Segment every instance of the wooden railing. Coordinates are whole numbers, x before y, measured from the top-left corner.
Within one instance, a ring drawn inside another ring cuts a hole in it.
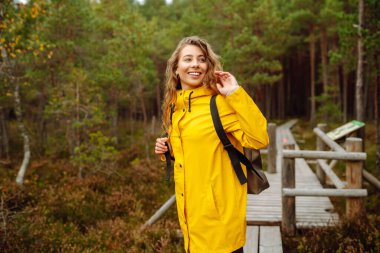
[[[295,197],[300,196],[312,196],[319,197],[323,196],[330,197],[346,197],[346,215],[348,219],[353,219],[359,216],[364,210],[363,197],[367,196],[367,190],[362,188],[362,184],[363,162],[367,157],[366,153],[362,152],[362,139],[350,137],[346,141],[346,150],[332,140],[319,128],[315,128],[314,131],[319,138],[317,142],[319,150],[295,150],[294,144],[287,145],[282,152],[283,161],[282,178],[282,228],[283,232],[289,235],[294,235],[296,227],[296,218]],[[295,188],[295,158],[314,159],[317,161],[317,177],[324,183],[326,176],[328,176],[337,189],[323,189],[301,188]],[[346,162],[346,183],[341,181],[331,168],[336,162],[336,160],[342,160]],[[325,151],[326,147],[330,147],[333,151]],[[327,164],[326,160],[332,160],[331,165]]]

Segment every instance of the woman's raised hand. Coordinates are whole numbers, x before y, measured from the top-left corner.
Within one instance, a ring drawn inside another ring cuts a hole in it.
[[[168,149],[166,145],[165,144],[168,140],[167,136],[162,138],[158,138],[156,139],[155,150],[155,154],[159,155],[164,154],[167,150],[168,152]]]
[[[215,75],[216,75],[218,81],[217,83],[217,87],[220,93],[223,95],[227,96],[234,92],[239,86],[237,82],[235,77],[232,74],[228,72],[219,71],[215,71]]]

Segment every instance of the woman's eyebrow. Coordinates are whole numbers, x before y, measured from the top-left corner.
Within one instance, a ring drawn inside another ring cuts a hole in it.
[[[182,56],[184,57],[193,57],[193,55],[189,54],[187,55]],[[205,57],[204,54],[199,54],[201,55],[195,56],[198,57]]]

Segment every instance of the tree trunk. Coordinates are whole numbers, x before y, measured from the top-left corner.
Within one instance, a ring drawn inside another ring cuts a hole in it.
[[[21,108],[21,104],[19,92],[19,83],[17,79],[15,82],[14,96],[15,100],[15,111],[18,123],[18,126],[24,141],[24,157],[20,168],[16,179],[16,183],[19,185],[23,185],[24,178],[27,167],[29,163],[31,154],[30,150],[29,137],[26,131],[23,121]]]
[[[21,102],[19,92],[19,80],[18,80],[13,77],[12,77],[15,86],[14,87],[14,92],[15,112],[18,123],[18,126],[22,135],[24,143],[23,147],[24,149],[24,155],[23,160],[16,178],[16,183],[19,185],[23,185],[24,177],[27,167],[29,163],[31,154],[30,149],[29,137],[26,130],[23,122],[21,106]],[[1,50],[2,59],[10,70],[12,70],[13,69],[15,64],[10,62],[6,51],[3,47]]]
[[[348,73],[346,73],[345,66],[345,64],[344,63],[342,67],[343,69],[343,104],[343,122],[347,122],[348,118],[348,106],[347,102],[348,98],[347,99],[348,93]]]
[[[150,157],[150,141],[149,143],[150,138],[148,126],[147,112],[146,109],[144,95],[143,88],[141,88],[140,95],[140,103],[143,115],[144,133],[145,141],[146,141],[145,145],[146,149],[146,157],[149,161]]]
[[[340,93],[339,79],[340,81],[339,74],[339,65],[337,62],[333,67],[333,79],[332,86],[333,84],[332,99],[333,103],[339,106],[340,109],[341,107],[341,100],[339,95]],[[334,33],[333,38],[332,50],[335,52],[338,51],[338,37],[336,33]]]
[[[159,119],[161,118],[161,91],[160,86],[158,83],[156,86],[156,102],[157,110],[157,114],[156,114]]]
[[[322,69],[322,73],[323,89],[323,93],[327,93],[328,91],[328,49],[327,42],[328,44],[327,37],[327,31],[325,27],[321,27],[321,49]]]
[[[1,156],[6,158],[5,159],[8,161],[10,160],[9,149],[9,142],[8,133],[7,129],[6,124],[4,113],[4,108],[2,107],[0,107],[0,117],[1,127],[0,125],[1,131],[1,138],[2,142],[0,143],[2,152]]]
[[[311,93],[311,106],[310,119],[310,123],[313,127],[316,123],[316,110],[315,91],[315,27],[313,24],[311,31],[309,39],[309,44],[310,52],[309,50],[310,56],[310,73]]]
[[[271,118],[271,114],[270,110],[271,104],[271,85],[267,84],[266,86],[265,84],[265,97],[266,95],[265,103],[265,113],[266,111],[265,115],[268,120]]]
[[[356,119],[360,121],[364,121],[363,94],[363,52],[362,31],[363,24],[364,6],[364,0],[359,0],[359,4],[358,9],[359,7],[358,23],[359,21],[358,28],[358,56],[357,67],[356,88]]]
[[[285,77],[284,72],[284,65],[283,63],[282,73],[282,77],[279,83],[278,92],[278,114],[280,119],[286,118],[285,117],[285,99],[284,80]]]
[[[136,103],[135,98],[131,98],[131,104],[129,112],[130,121],[129,119],[130,133],[130,142],[132,146],[135,145],[135,141],[134,134],[135,130],[134,123],[134,117],[136,109]]]
[[[118,101],[118,92],[117,88],[114,83],[111,88],[111,97],[110,95],[111,101],[110,100],[111,108],[111,135],[115,138],[117,143],[118,143]]]
[[[47,138],[47,134],[46,121],[44,116],[45,108],[47,101],[47,95],[45,90],[45,86],[44,84],[40,92],[39,99],[38,111],[37,115],[38,133],[38,140],[37,140],[40,153],[44,156],[46,146]]]
[[[76,83],[76,117],[77,125],[80,121],[80,87],[78,80]],[[79,148],[81,143],[80,136],[80,128],[77,126],[76,125],[75,134],[76,139],[75,137],[76,143],[75,141],[75,146]],[[80,163],[78,173],[78,176],[80,179],[83,178],[83,168]],[[76,156],[80,156],[80,151],[78,150],[75,154]]]
[[[379,58],[378,55],[375,55],[375,59],[376,79],[375,83],[374,100],[374,108],[375,124],[375,128],[376,148],[376,162],[377,174],[380,175],[380,103],[379,99],[380,93],[380,72],[378,67],[377,67],[379,62]]]

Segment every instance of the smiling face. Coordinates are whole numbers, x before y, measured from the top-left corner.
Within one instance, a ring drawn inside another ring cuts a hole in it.
[[[176,72],[179,76],[181,81],[182,89],[187,90],[196,88],[202,85],[203,80],[208,69],[208,65],[206,59],[206,57],[202,51],[198,46],[192,45],[187,45],[180,51],[178,62],[178,66]]]

